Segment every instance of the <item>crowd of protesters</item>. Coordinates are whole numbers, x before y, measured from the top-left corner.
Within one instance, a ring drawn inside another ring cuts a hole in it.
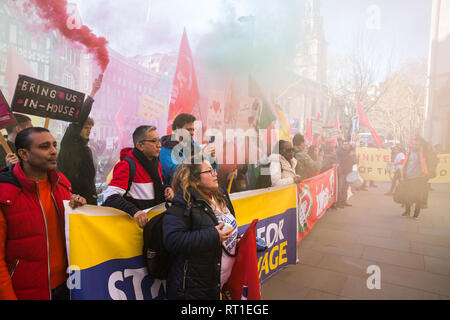
[[[134,146],[122,149],[119,162],[114,167],[112,179],[104,193],[103,205],[121,210],[129,214],[142,229],[148,221],[146,209],[168,201],[172,203],[163,219],[164,242],[173,260],[167,281],[168,297],[175,299],[218,299],[222,287],[230,273],[238,239],[237,226],[234,210],[227,191],[227,187],[236,192],[260,188],[297,184],[337,166],[338,184],[337,209],[352,205],[347,202],[349,186],[347,177],[358,162],[355,147],[349,141],[340,139],[335,143],[326,143],[322,146],[308,146],[302,134],[296,134],[291,141],[279,140],[270,155],[257,165],[237,165],[235,174],[220,187],[218,177],[219,167],[213,144],[203,147],[193,142],[195,116],[180,113],[174,120],[172,126],[174,134],[159,138],[156,126],[143,126],[136,128],[132,136]],[[90,132],[95,123],[89,116],[96,92],[101,88],[101,78],[95,80],[92,91],[84,103],[78,122],[69,125],[62,140],[60,151],[52,134],[46,128],[32,127],[30,118],[16,113],[17,125],[7,129],[9,145],[13,153],[1,154],[0,193],[0,299],[70,299],[66,284],[67,257],[65,246],[64,209],[63,200],[69,200],[72,208],[88,204],[97,205],[97,191],[95,187],[95,167],[91,149],[88,145]],[[405,209],[404,216],[409,216],[414,205],[414,218],[419,217],[420,209],[427,207],[428,181],[435,173],[437,162],[429,145],[422,139],[417,138],[407,153],[399,147],[392,148],[392,185],[389,192]],[[185,150],[190,150],[190,154],[184,154]]]

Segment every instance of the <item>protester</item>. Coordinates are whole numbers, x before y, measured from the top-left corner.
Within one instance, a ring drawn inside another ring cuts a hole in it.
[[[101,74],[94,82],[90,94],[85,101],[77,121],[70,124],[66,130],[61,142],[60,154],[58,162],[58,168],[70,181],[74,192],[80,194],[87,200],[88,204],[97,205],[97,196],[95,182],[96,169],[94,164],[92,152],[88,144],[91,130],[94,125],[94,120],[88,117],[91,111],[95,95],[101,87],[102,81]]]
[[[336,154],[336,148],[331,144],[326,144],[324,148],[324,156],[322,164],[322,167],[320,172],[323,173],[333,168],[334,166],[338,165],[338,162]]]
[[[413,218],[417,220],[426,197],[428,176],[428,169],[426,165],[426,160],[424,156],[425,141],[421,137],[416,137],[413,142],[407,155],[402,170],[402,176],[404,187],[404,192],[403,196],[405,207],[405,211],[401,216],[410,216],[411,207],[414,203],[415,206]]]
[[[161,143],[155,126],[140,126],[133,132],[133,138],[134,148],[125,148],[121,150],[120,162],[115,165],[113,173],[113,178],[104,193],[104,206],[116,208],[127,213],[135,219],[142,229],[148,221],[147,213],[142,210],[150,208],[173,198],[173,190],[168,186],[163,183],[161,162],[160,164],[159,157],[161,147]],[[134,163],[135,169],[134,176],[132,176],[132,166]]]
[[[248,165],[237,165],[237,166],[236,170],[235,170],[229,174],[229,177],[227,177],[227,188],[229,184],[231,179],[232,175],[233,177],[233,181],[231,182],[231,186],[230,193],[232,193],[246,191],[248,188],[249,184],[247,176],[248,172]],[[236,174],[233,176],[233,172]]]
[[[322,166],[323,158],[324,156],[323,151],[320,147],[316,145],[313,145],[308,148],[308,154],[313,161],[321,163],[321,167]],[[310,169],[307,170],[307,174],[309,178],[310,177],[318,175],[320,172],[320,167],[319,170],[315,171],[310,171]]]
[[[194,123],[196,119],[193,115],[187,114],[179,114],[174,120],[172,126],[173,134],[162,137],[161,141],[162,145],[160,157],[162,166],[164,179],[170,184],[174,174],[180,164],[195,155],[202,157],[202,150],[200,146],[193,141],[194,131]],[[214,156],[215,150],[214,148],[206,150],[208,151],[207,157],[217,171],[218,167],[217,161]],[[184,150],[189,150],[190,154],[188,155],[184,154]]]
[[[347,175],[352,171],[353,165],[357,163],[357,159],[356,154],[354,148],[350,146],[349,141],[343,141],[341,146],[337,149],[336,153],[339,166],[338,167],[338,193],[337,208],[343,208],[346,206],[351,207],[352,205],[347,202],[349,184],[346,179]]]
[[[302,181],[312,176],[312,174],[320,171],[322,164],[321,165],[322,159],[319,157],[315,162],[307,152],[307,146],[303,135],[297,134],[293,137],[292,143],[294,147],[295,158],[297,162],[295,169],[297,175],[301,177]]]
[[[393,160],[393,167],[392,165],[393,176],[390,191],[384,195],[393,195],[393,193],[396,187],[400,181],[401,179],[401,173],[403,165],[405,158],[405,154],[401,146],[394,146],[392,150],[392,154],[391,156]]]
[[[226,191],[218,187],[217,172],[206,159],[200,164],[180,164],[173,178],[173,187],[176,194],[173,200],[172,205],[167,211],[163,220],[164,245],[170,254],[171,260],[166,286],[168,299],[205,300],[219,300],[221,288],[230,276],[234,261],[238,235],[234,209]]]
[[[297,161],[294,157],[294,149],[292,145],[289,141],[279,140],[274,148],[273,152],[269,158],[270,163],[270,167],[271,183],[272,187],[285,185],[296,184],[300,183],[302,180],[300,176],[296,174],[296,169]]]
[[[55,140],[47,129],[38,127],[30,127],[19,132],[15,141],[15,145],[20,162],[0,171],[0,299],[23,299],[28,300],[69,299],[69,291],[66,285],[67,273],[67,256],[65,248],[64,211],[63,200],[69,200],[72,208],[86,204],[86,200],[80,196],[71,194],[71,188],[70,183],[62,173],[56,171],[58,154]]]
[[[6,140],[8,145],[12,152],[7,154],[3,148],[0,148],[0,169],[12,164],[16,164],[19,160],[16,154],[15,141],[17,134],[22,130],[31,127],[32,125],[31,119],[27,116],[22,114],[17,113],[13,113],[15,120],[16,118],[17,124],[6,128],[7,134]]]

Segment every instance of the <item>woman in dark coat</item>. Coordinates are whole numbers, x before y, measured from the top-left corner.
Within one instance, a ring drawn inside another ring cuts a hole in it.
[[[204,160],[202,164],[181,164],[174,175],[172,184],[175,194],[172,205],[167,211],[164,217],[163,224],[164,244],[171,256],[171,261],[166,286],[168,299],[207,300],[216,300],[220,299],[221,286],[226,282],[233,266],[237,240],[237,226],[234,210],[228,195],[225,191],[219,188],[217,180],[217,174],[208,161]]]

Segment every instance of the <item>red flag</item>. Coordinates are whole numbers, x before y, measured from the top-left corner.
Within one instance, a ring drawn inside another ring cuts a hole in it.
[[[171,134],[171,125],[176,116],[182,113],[191,114],[194,108],[198,103],[200,98],[196,76],[194,68],[194,64],[190,47],[188,41],[186,30],[184,29],[180,47],[176,70],[173,83],[169,108],[168,117],[168,123],[167,134]]]
[[[360,126],[364,126],[368,128],[371,132],[372,136],[372,141],[376,144],[378,148],[381,148],[383,143],[381,139],[378,135],[376,131],[372,126],[365,112],[362,107],[360,102],[358,98],[358,106],[359,122]]]
[[[306,128],[304,136],[306,144],[309,146],[311,145],[313,141],[312,128],[312,123],[311,119],[307,119],[306,122]]]
[[[123,112],[125,111],[123,105],[118,112],[117,111],[115,122],[115,126],[117,131],[118,137],[118,148],[119,150],[124,147],[126,143],[126,139],[125,134],[123,129],[125,120],[124,117],[125,113]]]
[[[335,129],[339,129],[340,127],[339,118],[337,114],[335,119],[334,126]]]
[[[243,236],[238,244],[238,253],[230,277],[223,287],[223,298],[229,300],[261,300],[260,283],[258,272],[257,259],[256,234],[256,226],[259,220],[255,219],[247,229]]]

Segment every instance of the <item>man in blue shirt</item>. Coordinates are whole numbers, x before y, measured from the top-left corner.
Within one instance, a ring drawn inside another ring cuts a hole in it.
[[[173,134],[164,136],[161,140],[162,146],[159,158],[162,166],[163,178],[166,183],[171,184],[173,176],[179,165],[184,162],[195,156],[199,156],[198,161],[202,162],[202,148],[193,141],[194,131],[194,123],[196,119],[192,114],[179,114],[174,120],[172,126]],[[218,171],[218,166],[217,162],[214,158],[214,151],[206,157],[210,162],[215,170]]]

